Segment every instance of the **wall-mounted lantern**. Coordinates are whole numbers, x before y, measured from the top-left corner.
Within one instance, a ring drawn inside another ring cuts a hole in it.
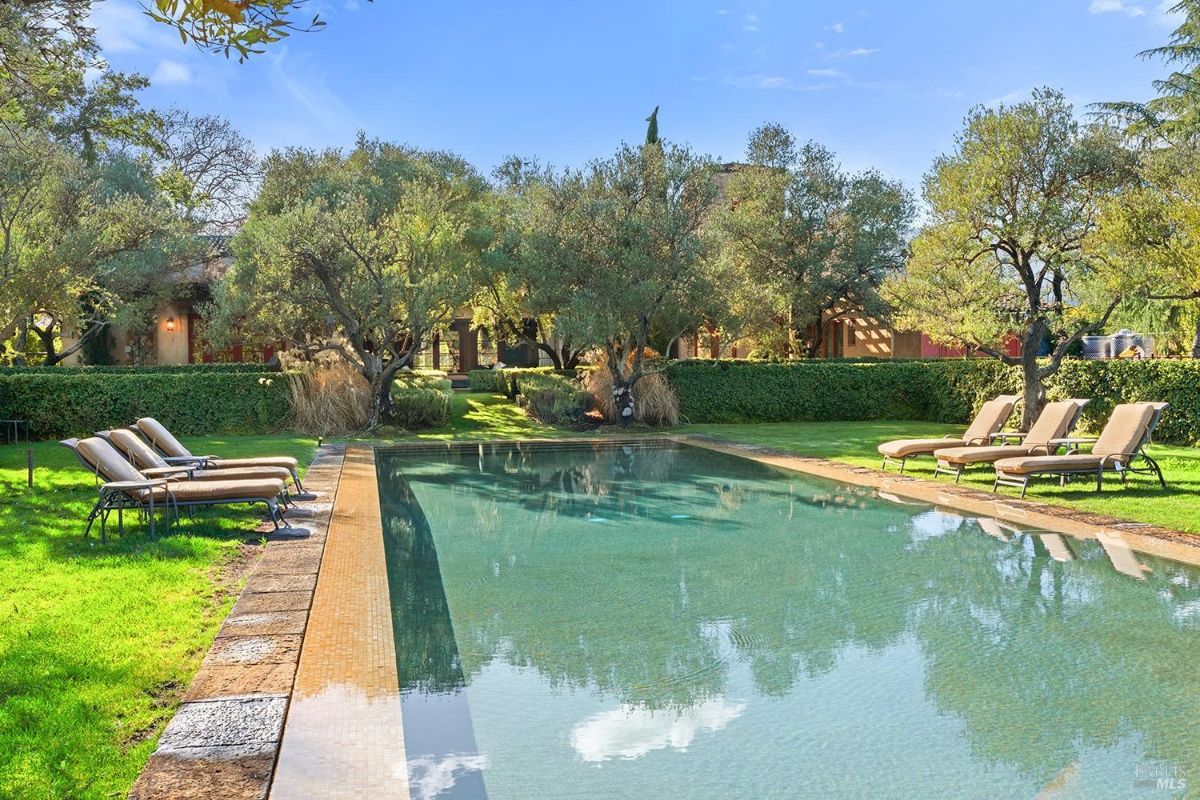
[[[173,309],[169,314],[165,324],[166,332],[174,332],[176,329],[176,322]]]

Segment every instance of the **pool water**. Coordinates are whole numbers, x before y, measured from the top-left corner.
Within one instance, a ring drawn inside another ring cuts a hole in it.
[[[447,448],[441,451],[378,450],[377,460],[410,786],[413,798],[1077,798],[1155,799],[1200,796],[1200,570],[1123,550],[1119,542],[1071,539],[894,499],[695,446],[651,444]]]

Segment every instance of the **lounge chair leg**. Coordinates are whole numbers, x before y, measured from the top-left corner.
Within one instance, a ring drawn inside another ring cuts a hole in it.
[[[1103,482],[1103,470],[1098,470],[1097,475],[1097,483],[1096,490],[1099,494],[1102,490]]]
[[[1162,489],[1166,490],[1168,488],[1166,483],[1165,478],[1159,465],[1155,460],[1143,453],[1143,457],[1144,457],[1159,480]]]
[[[298,493],[303,494],[305,493],[300,479],[297,470],[291,470],[292,477],[298,492]]]
[[[965,469],[963,465],[958,465],[956,470],[955,481],[956,484],[960,483],[961,478]]]
[[[1020,498],[1024,499],[1026,495],[1029,482],[1029,478],[1027,475],[1023,480]]]
[[[902,474],[904,473],[906,465],[907,457],[901,459],[899,472]]]

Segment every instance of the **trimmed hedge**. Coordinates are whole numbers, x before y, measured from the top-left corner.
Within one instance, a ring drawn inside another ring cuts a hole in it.
[[[22,367],[0,366],[0,375],[47,374],[74,375],[99,374],[117,374],[121,375],[142,374],[182,374],[205,373],[259,374],[280,371],[261,363],[222,363],[216,363],[140,366],[113,365],[75,366],[58,365],[54,366],[28,366]]]
[[[513,400],[521,392],[520,382],[524,377],[534,375],[559,375],[569,378],[576,378],[581,370],[556,370],[552,367],[529,367],[473,370],[468,373],[468,384],[470,391],[476,392],[504,394]]]
[[[955,359],[863,362],[823,361],[763,362],[740,360],[672,362],[666,373],[679,399],[681,414],[692,423],[725,423],[901,419],[963,424],[984,400],[1001,393],[1021,394],[1021,371],[992,359]],[[1143,400],[1160,400],[1172,404],[1155,434],[1159,441],[1191,445],[1200,442],[1200,362],[1167,360],[1119,361],[1067,360],[1046,385],[1051,399],[1073,397],[1090,398],[1081,427],[1098,431],[1116,403]]]
[[[98,430],[127,425],[142,416],[153,416],[178,435],[204,435],[216,433],[261,433],[284,428],[291,414],[287,383],[279,373],[198,371],[122,374],[52,372],[0,375],[0,417],[29,420],[31,437],[41,439],[89,435]]]
[[[395,425],[407,429],[430,428],[448,425],[452,391],[449,378],[416,375],[397,382],[392,389],[392,397],[395,414],[392,421]]]

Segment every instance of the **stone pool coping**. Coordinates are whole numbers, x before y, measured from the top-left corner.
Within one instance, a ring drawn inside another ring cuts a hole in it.
[[[310,500],[298,502],[288,513],[289,527],[276,533],[266,528],[267,547],[252,569],[241,594],[219,630],[201,666],[129,795],[133,800],[180,800],[198,798],[237,800],[266,797],[278,754],[282,729],[291,694],[343,464],[345,445],[320,446],[303,480]]]
[[[1050,531],[1084,539],[1099,539],[1118,568],[1116,553],[1138,552],[1200,566],[1200,537],[1184,532],[946,483],[695,434],[657,434],[556,439],[384,442],[322,446],[304,480],[319,499],[296,509],[294,524],[304,524],[308,535],[270,534],[271,540],[131,793],[130,798],[267,798],[409,798],[374,455],[376,448],[431,453],[478,448],[621,445],[675,442],[727,453],[777,467],[872,490],[881,498],[903,503],[905,499],[1008,522],[1018,530]],[[1131,559],[1124,566],[1136,576],[1141,565]]]

